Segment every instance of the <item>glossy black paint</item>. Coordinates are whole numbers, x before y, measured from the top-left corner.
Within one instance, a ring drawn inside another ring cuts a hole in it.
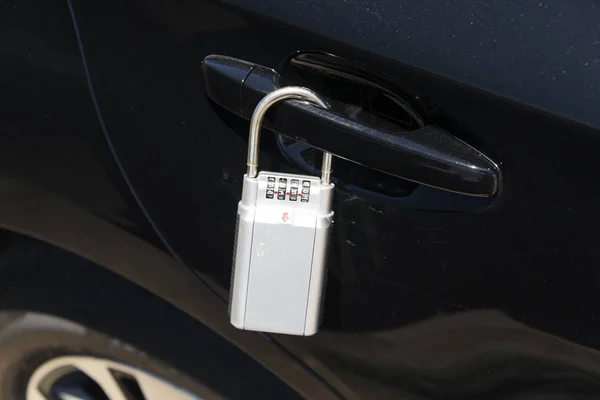
[[[290,101],[274,105],[274,111],[266,115],[263,123],[264,127],[340,157],[377,170],[422,184],[462,194],[480,197],[489,197],[496,194],[500,185],[500,172],[496,164],[484,155],[441,129],[430,125],[408,132],[399,127],[390,127],[391,130],[378,129],[342,115],[299,101]],[[250,66],[248,62],[221,56],[212,55],[204,58],[203,67],[207,94],[211,99],[231,112],[249,119],[260,100],[268,93],[279,88],[279,74],[274,70],[256,65]]]
[[[599,88],[597,78],[600,62],[597,57],[600,31],[598,24],[599,5],[592,1],[586,1],[573,5],[560,0],[550,0],[538,2],[475,1],[431,0],[419,1],[371,0],[307,0],[294,5],[276,0],[234,0],[227,2],[250,13],[276,21],[278,25],[299,31],[303,30],[352,47],[347,53],[356,61],[369,61],[367,54],[401,63],[507,99],[531,106],[569,120],[592,126],[600,125],[600,107],[597,95]]]
[[[235,0],[225,4],[206,1],[167,2],[147,0],[135,2],[74,2],[74,7],[98,103],[111,141],[133,189],[171,249],[225,299],[227,295],[235,214],[245,162],[247,124],[207,101],[200,62],[209,54],[224,54],[276,69],[298,51],[331,53],[395,78],[409,96],[422,105],[428,122],[441,127],[501,163],[505,183],[499,196],[477,208],[463,206],[468,200],[433,189],[409,191],[401,203],[372,197],[340,185],[335,198],[336,219],[323,332],[312,338],[272,337],[315,373],[336,396],[347,398],[481,398],[598,396],[599,311],[597,229],[600,225],[597,150],[600,139],[597,61],[598,11],[592,3],[413,2],[319,1],[288,2]],[[226,335],[269,368],[278,371],[283,363],[272,363],[270,350],[245,331]],[[260,165],[266,169],[296,171],[273,138],[264,134]],[[207,306],[185,299],[195,291],[193,287],[170,300],[223,330],[227,315],[211,315]],[[306,397],[321,398],[315,390],[324,386],[302,386],[302,374],[283,378]],[[76,196],[82,187],[51,185],[63,197]],[[32,176],[45,169],[31,157]],[[433,206],[455,201],[450,213]],[[127,276],[143,283],[141,268]],[[176,293],[182,280],[164,284]],[[14,77],[18,68],[8,69]]]
[[[0,172],[2,179],[8,178],[57,194],[118,226],[124,227],[160,246],[155,234],[136,204],[107,146],[90,98],[69,13],[64,2],[58,1],[42,4],[32,1],[1,4],[1,25],[0,56],[3,60],[0,75],[2,106],[0,113]]]

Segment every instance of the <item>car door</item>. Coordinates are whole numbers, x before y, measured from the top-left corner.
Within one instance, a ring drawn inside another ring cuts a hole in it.
[[[389,155],[383,147],[344,148],[344,137],[337,137],[330,150],[354,157],[334,159],[336,225],[331,243],[322,332],[311,339],[273,335],[272,339],[323,380],[339,397],[384,398],[479,398],[576,393],[598,396],[599,346],[597,228],[600,223],[597,152],[600,131],[598,7],[591,3],[566,4],[555,0],[541,3],[350,1],[168,1],[156,0],[90,2],[72,1],[100,117],[116,155],[137,199],[172,253],[226,301],[230,281],[235,215],[246,159],[248,122],[208,97],[204,60],[211,55],[228,56],[277,71],[279,85],[297,84],[309,87],[332,102],[336,116],[382,132],[411,132],[417,146],[433,145],[441,159],[454,156],[456,169],[471,165],[460,161],[476,153],[497,167],[495,188],[482,192],[467,192],[420,178],[420,160]],[[320,152],[285,135],[299,127],[282,121],[276,130],[285,136],[264,132],[260,151],[260,169],[302,173],[314,171]],[[445,133],[427,142],[425,126]],[[461,183],[473,184],[468,175],[450,171]],[[442,145],[446,140],[465,145],[450,151]],[[448,173],[448,165],[441,163],[433,176]],[[393,176],[383,172],[381,162],[398,172]],[[429,146],[420,150],[432,157]],[[318,131],[326,139],[330,131]]]

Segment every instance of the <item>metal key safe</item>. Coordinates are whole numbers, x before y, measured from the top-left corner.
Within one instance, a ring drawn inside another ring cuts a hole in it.
[[[323,301],[326,270],[326,256],[333,219],[332,202],[334,186],[330,181],[332,153],[323,153],[322,176],[318,177],[263,171],[257,172],[260,127],[264,114],[276,102],[291,99],[305,100],[325,109],[329,106],[313,92],[302,87],[285,87],[269,93],[257,106],[251,120],[248,153],[247,172],[244,176],[242,196],[238,206],[238,218],[234,253],[230,313],[231,323],[239,329],[299,335],[314,335],[318,329]]]

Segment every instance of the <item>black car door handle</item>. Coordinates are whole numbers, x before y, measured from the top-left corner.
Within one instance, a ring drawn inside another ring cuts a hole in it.
[[[264,126],[268,129],[296,140],[303,141],[316,148],[330,152],[337,156],[392,175],[429,186],[470,196],[489,197],[498,193],[501,181],[501,173],[496,163],[474,148],[440,128],[431,125],[412,131],[390,131],[374,128],[324,109],[296,100],[289,100],[273,106],[273,110],[265,115]],[[278,74],[274,70],[230,57],[212,55],[204,58],[203,69],[207,94],[213,101],[237,115],[250,119],[254,108],[266,94],[278,88]]]

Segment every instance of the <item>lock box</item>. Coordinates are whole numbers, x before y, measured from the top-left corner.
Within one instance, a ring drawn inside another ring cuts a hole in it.
[[[272,172],[258,172],[259,137],[262,120],[268,108],[277,102],[292,99],[307,101],[326,109],[328,104],[308,89],[299,87],[284,87],[267,94],[256,107],[251,118],[248,148],[247,172],[244,176],[242,198],[239,203],[230,297],[230,318],[233,325],[240,329],[299,335],[311,335],[317,332],[320,320],[326,270],[325,265],[330,230],[333,222],[332,201],[334,185],[330,183],[332,153],[323,152],[322,174],[321,178]]]
[[[317,332],[320,320],[324,281],[326,272],[326,252],[333,219],[332,200],[334,184],[324,184],[316,177],[269,172],[260,172],[256,178],[244,177],[242,199],[239,203],[230,314],[232,324],[241,329],[300,335],[311,335]]]

